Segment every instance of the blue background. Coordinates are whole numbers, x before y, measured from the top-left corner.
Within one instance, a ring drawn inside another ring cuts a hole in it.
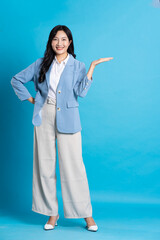
[[[38,58],[43,56],[50,31],[55,26],[59,24],[68,26],[72,32],[75,50],[76,58],[85,63],[87,72],[92,61],[102,57],[113,57],[113,60],[99,64],[94,70],[92,85],[85,99],[79,98],[79,108],[82,126],[82,138],[83,158],[87,173],[93,209],[93,216],[95,220],[102,227],[96,239],[109,237],[121,239],[148,239],[152,236],[157,240],[160,236],[159,227],[160,181],[160,76],[159,70],[160,52],[159,47],[160,33],[159,29],[160,17],[160,5],[152,4],[159,1],[139,0],[129,1],[125,0],[119,1],[106,0],[92,1],[88,0],[36,1],[10,1],[1,3],[1,24],[0,28],[1,40],[1,56],[0,60],[1,70],[0,92],[1,100],[1,115],[0,122],[1,140],[0,144],[1,148],[1,204],[4,216],[8,210],[8,218],[3,218],[4,230],[8,230],[7,225],[11,221],[9,213],[13,212],[13,219],[23,213],[27,216],[22,224],[33,224],[37,221],[42,225],[46,217],[38,215],[31,213],[32,195],[33,139],[33,127],[32,123],[33,105],[27,101],[21,102],[15,94],[10,83],[12,76],[24,69]],[[57,185],[60,215],[63,216],[59,169],[57,164]],[[29,82],[25,85],[34,98],[35,94],[33,83]],[[130,226],[130,231],[124,230],[124,226]],[[3,239],[7,239],[5,231],[3,231]],[[144,227],[139,227],[143,218]],[[67,220],[73,223],[77,226],[75,220]],[[41,234],[37,224],[37,234]],[[21,235],[16,235],[17,239],[21,239]],[[34,235],[26,235],[30,237],[34,240]],[[37,216],[36,221],[30,218]],[[101,222],[102,216],[106,221]],[[18,221],[23,219],[17,217]]]

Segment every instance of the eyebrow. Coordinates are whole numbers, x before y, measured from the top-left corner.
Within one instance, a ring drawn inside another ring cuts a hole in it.
[[[57,38],[59,37],[55,37],[53,38]],[[63,37],[61,38],[65,38],[67,37]]]

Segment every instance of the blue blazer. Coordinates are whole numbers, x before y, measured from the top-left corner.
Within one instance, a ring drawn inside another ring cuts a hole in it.
[[[56,125],[59,132],[66,133],[74,133],[82,130],[80,119],[78,97],[85,97],[94,79],[89,80],[86,73],[85,63],[79,61],[70,54],[70,55],[68,60],[61,75],[57,88],[56,95]],[[40,69],[40,63],[42,62],[42,58],[38,58],[37,60],[30,65],[25,69],[13,76],[11,80],[11,84],[16,94],[21,101],[27,100],[28,98],[32,97],[27,88],[23,85],[29,81],[33,81],[36,92],[34,108],[32,122],[34,126],[40,126],[42,122],[42,118],[41,113],[42,108],[48,95],[49,87],[49,76],[51,68],[52,68],[53,62],[51,64],[48,71],[46,73],[44,82],[40,83],[39,84],[38,80]]]

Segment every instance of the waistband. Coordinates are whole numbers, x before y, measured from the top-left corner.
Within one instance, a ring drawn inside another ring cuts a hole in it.
[[[45,104],[49,104],[56,105],[56,99],[55,99],[48,97],[45,102]]]

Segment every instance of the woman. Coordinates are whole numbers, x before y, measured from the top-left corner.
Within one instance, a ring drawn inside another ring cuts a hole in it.
[[[38,59],[24,70],[12,77],[11,82],[13,89],[21,101],[27,100],[34,104],[34,109],[32,122],[34,126],[34,150],[33,173],[33,187],[32,210],[38,213],[50,216],[48,222],[43,226],[46,231],[54,228],[59,218],[58,209],[58,202],[56,194],[56,141],[57,139],[61,185],[63,201],[64,213],[65,218],[84,218],[86,222],[86,226],[89,231],[96,231],[99,229],[92,216],[92,208],[87,177],[82,155],[81,126],[78,105],[78,97],[85,97],[93,81],[92,74],[96,65],[102,62],[110,60],[114,58],[101,58],[92,62],[89,69],[88,73],[86,74],[85,64],[75,59],[73,39],[71,31],[65,25],[57,25],[51,30],[47,44],[46,50],[43,58]],[[27,81],[33,81],[37,93],[35,98],[32,97],[24,85]]]

